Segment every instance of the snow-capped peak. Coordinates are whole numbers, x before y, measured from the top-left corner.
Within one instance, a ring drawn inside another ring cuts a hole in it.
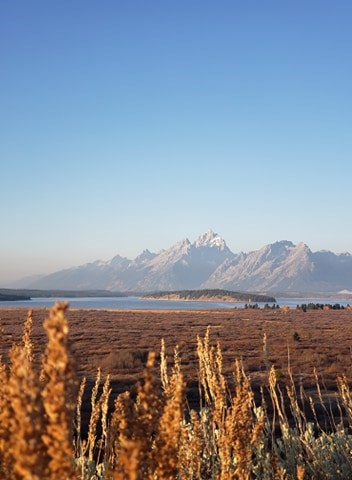
[[[147,249],[144,249],[142,253],[137,256],[134,260],[135,263],[142,263],[148,261],[152,259],[156,256],[156,254],[151,252]]]
[[[223,238],[212,230],[213,229],[209,229],[207,232],[200,236],[198,238],[194,243],[195,247],[216,247],[221,250],[223,250],[227,247],[225,242]]]

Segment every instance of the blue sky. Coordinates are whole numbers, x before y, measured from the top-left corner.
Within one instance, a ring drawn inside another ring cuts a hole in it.
[[[249,251],[280,239],[305,242],[314,250],[352,251],[351,189],[352,119],[352,3],[348,0],[275,1],[139,0],[119,1],[63,0],[59,2],[15,0],[0,3],[0,135],[1,189],[0,286],[25,275],[46,272],[120,254],[132,258],[145,248],[156,252],[187,236],[191,241],[210,227],[223,236],[233,251]]]

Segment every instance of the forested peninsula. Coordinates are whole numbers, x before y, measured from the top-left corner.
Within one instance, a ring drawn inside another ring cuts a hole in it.
[[[203,289],[201,290],[192,290],[170,291],[164,291],[151,293],[143,295],[143,299],[157,300],[175,300],[198,301],[221,302],[248,302],[246,303],[256,302],[277,303],[274,297],[261,294],[246,292],[237,292],[219,289]]]

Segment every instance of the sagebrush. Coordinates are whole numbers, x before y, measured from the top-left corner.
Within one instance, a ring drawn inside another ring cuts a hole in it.
[[[318,380],[314,399],[296,386],[290,369],[285,386],[278,381],[278,373],[273,365],[268,365],[267,385],[263,385],[261,399],[255,398],[250,381],[239,359],[234,359],[233,378],[230,383],[223,375],[221,346],[211,344],[209,328],[197,343],[200,408],[189,410],[187,402],[187,383],[182,372],[182,360],[176,347],[173,360],[166,359],[165,346],[162,341],[160,356],[150,353],[147,359],[143,378],[134,395],[127,391],[112,399],[109,376],[102,377],[98,370],[95,384],[90,394],[91,406],[87,431],[83,430],[81,412],[86,380],[77,378],[68,340],[69,330],[65,314],[67,304],[57,303],[44,324],[47,335],[47,342],[40,368],[35,360],[32,338],[32,312],[28,314],[24,324],[22,342],[13,346],[9,354],[9,362],[0,361],[0,478],[6,480],[14,479],[43,480],[94,480],[175,480],[324,479],[352,479],[352,438],[349,429],[352,418],[352,396],[345,376],[337,378],[338,394],[336,400],[340,416],[333,415],[322,396]],[[307,406],[314,421],[308,421],[306,413]],[[121,360],[134,361],[124,356]]]

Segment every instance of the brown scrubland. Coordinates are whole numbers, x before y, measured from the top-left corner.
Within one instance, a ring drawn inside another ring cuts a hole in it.
[[[52,309],[37,309],[30,313],[18,308],[1,308],[0,377],[0,478],[6,479],[183,479],[352,479],[352,438],[349,431],[352,418],[352,396],[349,390],[351,376],[352,310],[332,310],[306,311],[283,309],[268,310],[248,309],[160,311],[135,311],[69,310],[65,304],[58,304]]]

